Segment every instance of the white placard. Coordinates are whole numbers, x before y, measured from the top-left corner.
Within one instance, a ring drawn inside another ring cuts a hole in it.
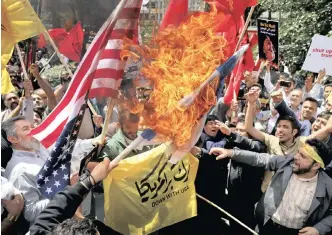
[[[302,67],[302,70],[318,73],[321,69],[325,68],[326,70],[326,74],[332,76],[332,38],[320,35],[314,35],[313,39],[312,37],[312,42],[308,52],[304,63]]]

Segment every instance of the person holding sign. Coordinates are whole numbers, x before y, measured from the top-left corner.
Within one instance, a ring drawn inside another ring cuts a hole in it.
[[[303,88],[304,98],[310,97],[314,98],[319,101],[321,101],[323,98],[323,88],[321,84],[323,80],[323,79],[326,75],[326,71],[325,68],[321,70],[320,71],[315,81],[315,77],[313,73],[307,73],[307,75],[305,79],[305,85]]]

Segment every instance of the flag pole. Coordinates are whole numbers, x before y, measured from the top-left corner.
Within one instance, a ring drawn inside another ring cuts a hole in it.
[[[46,31],[42,34],[48,39],[52,46],[55,51],[55,52],[60,60],[60,61],[64,66],[66,70],[72,78],[73,76],[73,74],[71,70],[68,65],[64,62],[63,58],[59,50],[55,44],[48,31]],[[92,105],[88,99],[87,101],[88,105],[92,112],[97,114],[97,113]]]
[[[105,118],[104,123],[102,127],[101,140],[103,141],[105,138],[108,132],[109,121],[110,121],[113,111],[113,109],[115,105],[115,99],[110,98],[108,99],[107,112]]]
[[[22,66],[24,76],[24,80],[29,80],[29,76],[28,76],[25,64],[22,57],[20,49],[18,45],[19,44],[15,44],[15,47],[17,51],[17,53],[19,57],[20,62]]]
[[[236,222],[238,223],[245,228],[251,232],[252,234],[257,235],[259,234],[257,233],[246,225],[236,218],[220,207],[214,203],[210,201],[202,196],[196,193],[196,196],[201,199],[203,200],[212,206],[216,208],[220,211],[225,214]]]
[[[236,46],[235,51],[236,52],[239,47],[247,29],[249,24],[255,8],[255,6],[252,6],[249,13],[247,18],[246,21],[246,22],[242,31],[239,38],[238,42]]]

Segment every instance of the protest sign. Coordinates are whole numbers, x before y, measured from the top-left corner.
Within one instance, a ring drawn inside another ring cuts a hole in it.
[[[122,160],[119,165],[103,182],[105,197],[105,224],[111,227],[122,234],[133,234],[138,235],[149,234],[162,228],[197,215],[196,195],[194,183],[198,167],[198,160],[188,153],[176,164],[171,164],[168,160],[170,155],[167,144],[163,144],[147,152]]]
[[[315,35],[313,36],[311,45],[307,54],[307,56],[303,65],[302,70],[310,71],[313,72],[318,73],[321,69],[325,68],[326,70],[326,74],[332,76],[332,38],[320,35]]]
[[[272,21],[268,20],[258,19],[257,21],[258,29],[258,33],[259,53],[259,57],[261,61],[266,61],[266,60],[272,63],[272,66],[276,69],[278,69],[279,59],[279,50],[278,46],[279,42],[278,35],[278,30],[279,26],[277,21]]]

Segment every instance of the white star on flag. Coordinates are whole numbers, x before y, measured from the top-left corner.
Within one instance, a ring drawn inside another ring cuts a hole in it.
[[[63,179],[66,180],[68,180],[69,179],[68,174],[64,174],[64,175]]]
[[[60,183],[59,181],[55,181],[54,185],[58,188],[61,184]]]
[[[51,156],[48,156],[47,159],[49,161],[53,160],[52,159]]]
[[[66,169],[65,164],[61,164],[61,167],[60,168],[62,171]]]
[[[45,164],[43,168],[46,172],[48,169],[48,168]]]
[[[70,135],[68,135],[65,139],[68,141],[70,139]]]
[[[58,176],[57,170],[54,170],[52,174],[53,174],[54,178],[57,174]]]
[[[49,194],[53,192],[52,191],[51,188],[48,188],[48,186],[45,192]]]
[[[49,180],[48,177],[45,177],[44,181],[46,184]]]
[[[43,175],[39,175],[38,178],[39,179],[43,179]]]

